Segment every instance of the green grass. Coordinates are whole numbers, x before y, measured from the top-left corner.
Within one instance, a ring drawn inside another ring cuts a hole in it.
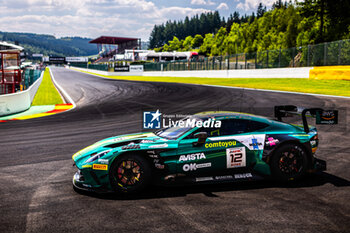
[[[189,78],[181,77],[154,77],[132,76],[109,76],[99,75],[113,79],[123,80],[142,81],[161,82],[184,83],[201,84],[214,85],[229,86],[249,88],[272,90],[276,90],[296,92],[319,94],[343,96],[350,96],[350,81],[342,80],[325,80],[282,78],[205,78],[187,77]]]
[[[54,85],[51,79],[49,68],[46,68],[44,72],[43,79],[39,88],[35,96],[33,101],[32,106],[44,105],[48,105],[63,104],[62,98],[61,97]]]

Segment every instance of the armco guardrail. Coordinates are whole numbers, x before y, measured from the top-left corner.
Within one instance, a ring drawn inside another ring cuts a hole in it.
[[[143,75],[143,71],[133,70],[135,71],[130,70],[129,72],[110,72],[98,70],[92,69],[80,68],[72,66],[73,71],[74,69],[80,71],[87,72],[91,73],[96,74],[107,76],[141,76]]]
[[[262,69],[252,70],[225,70],[203,71],[165,71],[161,72],[157,71],[153,72],[141,72],[137,73],[123,72],[114,72],[98,71],[90,69],[86,69],[78,68],[73,67],[72,69],[79,71],[88,72],[94,74],[108,76],[128,76],[133,75],[140,76],[173,77],[189,77],[212,78],[309,78],[310,71],[314,67],[290,68]]]
[[[26,110],[29,109],[36,93],[40,85],[43,78],[43,72],[42,72],[40,77],[35,83],[30,86],[27,90],[11,94],[0,95],[0,116],[3,116],[18,113]]]
[[[248,70],[213,70],[205,71],[201,70],[197,71],[162,71],[164,72],[154,71],[144,72],[142,76],[151,76],[174,77],[188,77],[211,78],[309,78],[310,71],[314,67],[303,67],[301,68],[280,68]]]

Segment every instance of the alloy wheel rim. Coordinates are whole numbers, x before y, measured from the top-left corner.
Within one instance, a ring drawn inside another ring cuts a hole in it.
[[[303,166],[303,161],[302,157],[301,152],[295,149],[291,150],[293,151],[287,151],[283,152],[279,160],[279,167],[280,171],[284,173],[289,175],[293,175],[297,174],[302,170]]]
[[[119,165],[117,170],[117,174],[118,184],[123,186],[133,186],[137,185],[140,181],[143,171],[141,167],[136,161],[132,160],[123,160]]]

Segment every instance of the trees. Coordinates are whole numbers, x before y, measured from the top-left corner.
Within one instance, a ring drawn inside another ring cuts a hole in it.
[[[193,37],[191,36],[187,36],[183,42],[182,45],[183,51],[188,51],[192,49],[192,45]]]
[[[202,13],[201,15],[196,15],[191,18],[187,17],[182,21],[168,21],[164,24],[154,26],[149,38],[150,42],[150,48],[155,48],[162,47],[164,44],[173,39],[173,36],[175,36],[180,40],[184,40],[188,36],[195,37],[197,34],[203,36],[209,33],[216,33],[226,22],[221,19],[219,12],[215,11],[215,12]]]
[[[203,41],[203,39],[202,35],[197,34],[193,39],[191,43],[191,47],[194,48],[198,48],[202,45]]]
[[[258,6],[257,13],[257,18],[263,17],[263,16],[267,9],[266,10],[266,5],[265,8],[261,2],[260,2]]]
[[[279,0],[273,4],[273,8],[267,11],[265,6],[259,4],[256,14],[240,16],[238,12],[235,12],[228,17],[227,21],[221,20],[218,12],[208,12],[192,18],[185,18],[184,22],[178,21],[176,29],[172,34],[171,40],[175,34],[179,40],[184,40],[182,44],[184,50],[200,47],[199,52],[207,56],[212,55],[223,55],[239,53],[249,53],[275,49],[281,49],[299,46],[304,46],[325,41],[331,41],[349,38],[350,34],[350,1],[346,0],[333,1],[329,0],[304,0],[303,2],[295,4],[284,2]],[[168,34],[172,31],[165,28],[170,28],[172,22],[168,22],[163,30],[159,30],[158,33]],[[186,39],[187,36],[192,36],[191,45],[189,42],[190,38]],[[179,34],[177,30],[183,30],[184,34]],[[166,36],[159,36],[160,40]],[[162,46],[161,42],[156,46]],[[153,30],[158,30],[161,26]]]
[[[204,39],[203,42],[203,43],[199,50],[199,53],[206,56],[210,56],[212,47],[214,42],[214,37],[213,39],[214,35],[211,33],[207,33],[209,34],[206,34]]]

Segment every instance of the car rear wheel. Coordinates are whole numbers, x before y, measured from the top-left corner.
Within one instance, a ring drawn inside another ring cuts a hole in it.
[[[307,155],[305,151],[301,146],[294,144],[287,144],[277,148],[272,157],[270,165],[271,165],[271,170],[274,177],[279,180],[298,180],[304,176],[307,168],[308,162]]]
[[[114,190],[118,192],[125,193],[136,193],[140,191],[146,187],[150,183],[151,179],[151,169],[147,160],[140,155],[126,154],[117,159],[113,164],[110,170],[110,178],[111,184]]]

